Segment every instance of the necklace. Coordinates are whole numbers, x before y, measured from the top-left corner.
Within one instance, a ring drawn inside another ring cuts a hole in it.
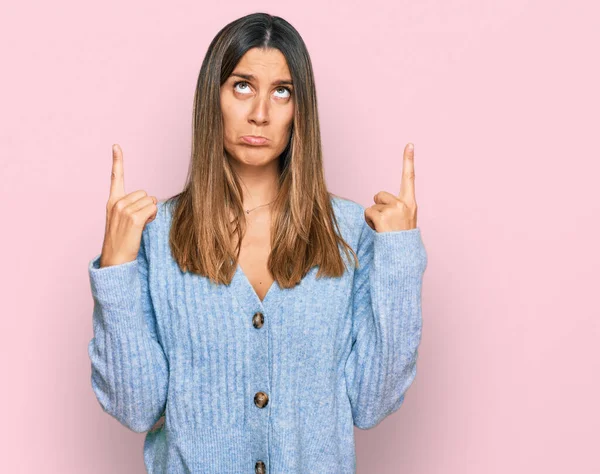
[[[276,201],[274,200],[269,203],[258,206],[252,209],[246,209],[246,213],[248,214],[252,211],[260,207],[262,207],[273,203],[274,202]]]

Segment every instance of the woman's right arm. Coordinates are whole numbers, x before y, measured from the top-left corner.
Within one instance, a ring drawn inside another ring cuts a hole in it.
[[[127,194],[124,187],[123,156],[119,146],[114,144],[110,192],[106,210],[106,225],[102,252],[89,263],[89,275],[94,303],[93,316],[93,338],[87,346],[92,368],[91,381],[94,392],[103,409],[127,427],[136,432],[149,431],[163,414],[166,404],[169,373],[167,358],[157,336],[157,324],[149,290],[147,246],[149,241],[149,224],[157,215],[157,199],[142,190]]]
[[[92,370],[91,379],[93,390],[103,409],[127,427],[136,432],[149,431],[163,413],[166,405],[169,369],[166,357],[157,337],[156,321],[148,286],[148,266],[144,241],[147,237],[147,226],[143,232],[139,251],[136,260],[111,266],[100,267],[100,254],[89,263],[89,275],[94,303],[93,316],[93,337],[88,346]]]

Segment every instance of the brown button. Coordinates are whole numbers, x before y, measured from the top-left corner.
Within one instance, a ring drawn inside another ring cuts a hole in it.
[[[264,316],[261,312],[257,312],[253,315],[252,322],[254,327],[258,329],[262,327],[264,322]]]
[[[254,401],[257,407],[261,408],[265,407],[268,403],[268,396],[265,392],[260,391],[255,394]]]
[[[259,460],[259,461],[256,462],[255,467],[255,474],[266,474],[266,467],[264,462]]]

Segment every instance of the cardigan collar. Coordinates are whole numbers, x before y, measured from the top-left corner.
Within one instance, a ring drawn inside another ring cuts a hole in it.
[[[286,296],[292,289],[281,288],[276,280],[274,280],[263,300],[261,301],[244,272],[238,263],[231,284],[233,293],[238,300],[242,307],[250,312],[260,312],[267,314],[277,309],[281,304]]]

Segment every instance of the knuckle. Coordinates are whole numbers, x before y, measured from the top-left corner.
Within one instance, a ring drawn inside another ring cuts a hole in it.
[[[129,217],[129,221],[130,221],[132,225],[137,226],[141,224],[141,220],[139,215],[136,213],[130,213],[128,217]]]
[[[125,204],[123,200],[121,199],[117,201],[116,202],[113,207],[117,212],[122,213],[125,207]]]

